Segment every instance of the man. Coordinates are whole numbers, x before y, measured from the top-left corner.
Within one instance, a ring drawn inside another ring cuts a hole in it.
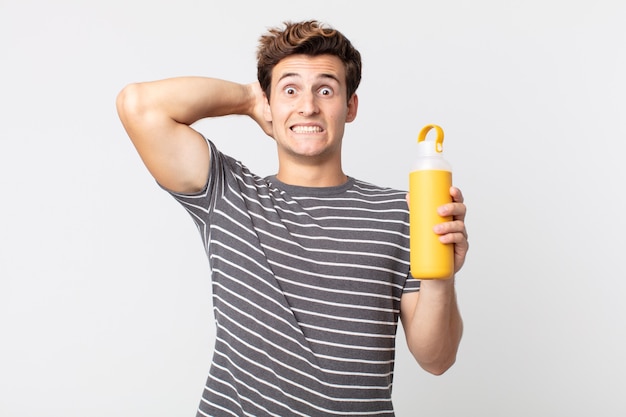
[[[272,29],[261,37],[258,52],[258,82],[245,85],[213,78],[187,77],[128,85],[119,95],[117,105],[121,121],[153,178],[188,210],[200,230],[211,267],[217,335],[211,368],[197,416],[298,416],[393,415],[391,396],[397,321],[401,318],[411,352],[424,370],[441,375],[454,363],[462,332],[462,321],[457,307],[454,279],[417,281],[409,275],[407,192],[372,185],[346,175],[342,169],[342,141],[345,123],[354,121],[358,107],[357,89],[361,75],[361,55],[342,34],[313,20]],[[250,116],[275,141],[279,164],[277,174],[264,179],[250,172],[242,163],[221,153],[215,144],[189,126],[200,119],[233,114]],[[452,203],[439,208],[440,215],[454,218],[434,227],[442,242],[455,245],[455,272],[462,267],[468,247],[464,221],[466,210],[460,190],[451,188]]]

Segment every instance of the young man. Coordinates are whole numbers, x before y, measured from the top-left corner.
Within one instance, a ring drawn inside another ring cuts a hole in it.
[[[359,103],[356,92],[361,76],[361,55],[341,33],[311,20],[272,29],[260,39],[258,54],[258,82],[245,85],[217,79],[190,77],[127,85],[116,101],[121,120],[153,178],[186,208],[199,228],[209,258],[213,285],[213,302],[217,329],[213,361],[197,416],[298,416],[393,415],[391,396],[397,323],[401,319],[412,355],[427,372],[442,374],[454,363],[462,332],[462,321],[457,307],[454,279],[416,281],[409,273],[407,192],[372,185],[346,175],[342,169],[342,141],[345,124],[355,120]],[[279,164],[277,174],[264,178],[254,175],[242,163],[221,153],[215,145],[189,126],[197,120],[233,114],[248,115],[276,142]],[[468,247],[464,221],[466,210],[460,190],[451,188],[452,203],[440,207],[440,214],[454,219],[434,227],[442,242],[455,245],[455,272],[462,267]]]

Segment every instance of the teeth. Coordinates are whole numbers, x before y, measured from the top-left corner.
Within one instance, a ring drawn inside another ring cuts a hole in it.
[[[295,126],[291,129],[296,133],[318,133],[322,131],[322,129],[318,126]]]

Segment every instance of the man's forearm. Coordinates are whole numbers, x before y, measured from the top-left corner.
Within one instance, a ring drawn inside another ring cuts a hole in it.
[[[434,374],[440,374],[446,371],[455,361],[463,330],[463,325],[457,303],[454,285],[454,278],[447,280],[422,280],[418,300],[415,306],[409,325],[405,330],[410,350],[420,365],[426,370]]]
[[[127,88],[135,90],[133,96],[136,101],[135,105],[137,111],[155,111],[170,118],[178,123],[190,125],[199,120],[208,117],[214,117],[235,114],[250,114],[250,107],[254,104],[249,89],[245,85],[218,79],[203,77],[179,77],[149,82],[134,84]]]

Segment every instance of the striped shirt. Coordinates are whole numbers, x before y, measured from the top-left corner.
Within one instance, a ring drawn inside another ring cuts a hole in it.
[[[213,304],[216,327],[215,347],[209,375],[196,416],[394,416],[391,399],[397,327],[401,294],[406,291],[417,291],[420,283],[409,276],[408,215],[405,192],[376,186],[351,178],[344,184],[336,187],[314,188],[285,185],[273,177],[262,178],[253,174],[241,163],[220,153],[210,141],[211,165],[207,187],[203,192],[192,195],[171,193],[191,215],[201,234],[211,267]]]

